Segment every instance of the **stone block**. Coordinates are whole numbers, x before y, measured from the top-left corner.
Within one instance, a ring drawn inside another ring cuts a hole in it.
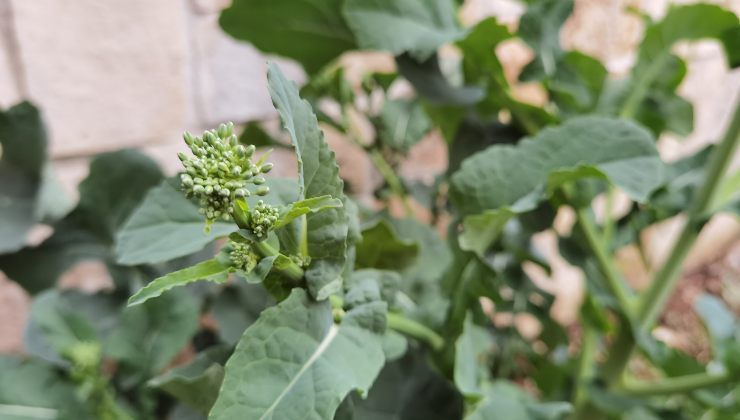
[[[183,125],[187,99],[186,50],[184,8],[181,0],[111,0],[102,2],[93,0],[62,1],[44,0],[11,0],[17,38],[30,99],[36,102],[43,110],[52,135],[51,151],[54,156],[80,155],[159,141],[178,133]]]
[[[201,15],[191,14],[190,19],[191,64],[194,81],[195,107],[201,126],[210,127],[225,121],[232,121],[236,123],[257,119],[265,119],[276,115],[269,96],[266,79],[266,64],[268,59],[276,61],[289,79],[303,83],[305,76],[300,66],[286,59],[274,58],[267,58],[248,43],[235,40],[228,36],[218,25],[218,14]]]

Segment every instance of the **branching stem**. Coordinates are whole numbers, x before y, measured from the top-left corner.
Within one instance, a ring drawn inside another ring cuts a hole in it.
[[[389,312],[387,315],[387,327],[403,334],[410,336],[428,344],[433,350],[439,350],[444,347],[444,339],[434,331],[422,324],[396,313]]]
[[[652,283],[641,299],[637,316],[643,328],[649,328],[653,325],[668,299],[678,281],[683,262],[707,220],[707,212],[710,208],[715,194],[720,184],[721,179],[731,161],[740,136],[740,100],[736,105],[731,121],[723,138],[714,150],[706,172],[706,176],[688,213],[688,218],[678,239],[675,243],[665,263],[657,273]]]

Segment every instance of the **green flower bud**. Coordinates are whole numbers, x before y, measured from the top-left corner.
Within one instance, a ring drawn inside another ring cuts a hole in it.
[[[246,147],[245,153],[247,157],[251,157],[254,153],[256,151],[256,147],[254,145],[250,145]]]
[[[178,158],[179,158],[181,162],[186,162],[188,161],[188,157],[182,152],[178,152]]]
[[[255,192],[256,194],[260,196],[264,196],[268,194],[270,190],[269,187],[265,186],[260,186]]]
[[[256,185],[261,185],[265,183],[266,181],[267,180],[263,177],[256,177],[252,179],[252,182]]]
[[[220,138],[225,139],[229,136],[231,135],[231,131],[233,127],[233,124],[229,123],[230,124],[221,123],[223,124],[220,124],[217,131]]]
[[[265,163],[260,167],[260,171],[265,174],[271,171],[274,165],[272,164],[274,163]]]

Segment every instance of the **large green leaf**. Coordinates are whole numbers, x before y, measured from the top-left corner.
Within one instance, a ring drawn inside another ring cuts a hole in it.
[[[29,361],[15,356],[0,355],[0,418],[7,420],[52,419],[92,418],[93,413],[85,411],[72,383],[66,380],[59,371],[52,366],[38,361]]]
[[[237,229],[233,224],[218,222],[212,225],[209,233],[204,232],[204,218],[198,211],[197,206],[185,198],[183,194],[175,188],[170,180],[165,180],[159,186],[152,188],[118,233],[115,250],[118,263],[126,265],[134,265],[166,261],[199,251],[218,237],[227,235]]]
[[[160,297],[135,306],[129,307],[123,311],[120,322],[104,343],[104,353],[119,361],[124,369],[130,369],[134,378],[138,381],[142,381],[168,364],[193,336],[198,327],[199,307],[193,297],[185,289],[176,289]]]
[[[334,153],[330,150],[318,125],[316,117],[307,101],[300,98],[296,85],[287,79],[275,64],[270,63],[268,71],[268,83],[273,102],[280,115],[283,126],[290,136],[298,157],[299,200],[328,195],[335,198],[343,198],[343,185]],[[299,225],[294,231],[298,238],[291,242],[301,245],[304,236],[311,262],[305,273],[308,288],[314,298],[325,299],[331,294],[341,290],[341,274],[345,261],[346,242],[348,231],[348,220],[343,208],[331,208],[320,212],[306,215],[305,219],[294,222]]]
[[[214,258],[180,270],[169,273],[152,281],[132,296],[130,298],[128,302],[129,306],[138,305],[143,303],[150,299],[161,296],[165,292],[176,287],[183,286],[201,280],[205,280],[217,283],[222,283],[226,281],[230,270],[229,266]]]
[[[222,346],[216,346],[199,353],[197,357],[188,364],[176,367],[148,381],[147,385],[164,391],[206,416],[216,400],[224,375],[223,365],[226,361],[230,353],[230,349]]]
[[[416,243],[400,239],[394,231],[392,226],[385,220],[380,220],[362,230],[362,240],[356,245],[356,266],[359,268],[372,268],[401,270],[413,264],[418,254],[418,246]]]
[[[89,175],[79,185],[80,200],[75,211],[83,213],[85,223],[91,230],[112,243],[116,232],[120,228],[143,199],[149,189],[156,186],[162,180],[162,173],[156,163],[150,158],[140,152],[133,150],[122,150],[98,155],[91,161]]]
[[[63,357],[65,352],[80,342],[93,342],[101,340],[116,324],[121,303],[111,295],[101,293],[93,295],[86,294],[74,291],[60,291],[51,289],[36,296],[32,304],[29,322],[24,335],[24,341],[26,349],[29,353],[56,364],[63,365],[67,364]]]
[[[222,12],[219,22],[224,31],[235,38],[249,42],[262,51],[276,54],[295,59],[303,65],[307,72],[314,74],[343,52],[355,48],[354,39],[341,14],[343,0],[235,0],[231,6]]]
[[[334,324],[331,303],[311,301],[303,289],[294,289],[289,297],[276,306],[264,311],[258,321],[246,330],[234,353],[226,365],[226,375],[217,401],[210,414],[211,419],[226,419],[243,418],[256,419],[307,418],[319,420],[332,418],[338,406],[349,392],[355,389],[367,392],[384,363],[381,335],[364,328],[363,324],[383,314],[384,303],[375,302],[358,306],[347,312],[339,325]]]
[[[373,1],[353,0],[345,0],[343,13],[361,48],[388,51],[396,55],[406,52],[419,61],[425,60],[435,53],[438,47],[445,43],[458,39],[465,33],[456,20],[455,6],[451,0],[377,0]]]
[[[515,214],[533,210],[554,189],[568,182],[584,178],[603,178],[621,188],[634,200],[644,202],[663,181],[663,165],[649,132],[627,121],[598,117],[573,118],[561,126],[545,129],[533,137],[522,141],[516,146],[493,146],[468,158],[452,177],[450,197],[458,211],[466,216],[479,215],[465,220],[466,228],[460,242],[466,249],[479,251],[494,239],[503,223]],[[486,223],[493,227],[486,228]]]
[[[480,398],[484,396],[480,385],[487,383],[490,377],[489,353],[493,350],[493,336],[484,328],[474,324],[469,313],[465,320],[463,332],[455,343],[455,354],[454,377],[455,384],[462,394],[467,397]]]
[[[115,233],[142,199],[149,189],[160,182],[162,175],[155,163],[149,158],[138,152],[130,150],[101,154],[93,159],[88,177],[79,185],[80,200],[76,208],[63,219],[54,225],[54,234],[37,247],[25,248],[13,254],[0,256],[0,268],[10,277],[31,293],[36,293],[54,285],[57,279],[68,269],[78,262],[85,260],[100,260],[110,264],[114,263],[112,248]]]
[[[0,253],[15,251],[25,244],[27,231],[37,223],[37,197],[42,179],[42,172],[45,166],[47,138],[39,111],[27,101],[6,110],[0,109],[0,177],[1,181],[0,186]]]

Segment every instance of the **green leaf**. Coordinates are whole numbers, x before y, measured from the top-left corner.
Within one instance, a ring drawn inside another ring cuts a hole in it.
[[[52,289],[38,295],[33,300],[29,322],[25,334],[25,343],[27,352],[59,365],[68,365],[63,356],[65,352],[78,343],[99,341],[108,333],[118,320],[119,301],[111,296],[103,293],[91,295],[73,291],[60,291]]]
[[[104,353],[120,362],[119,368],[130,369],[135,381],[142,382],[154,373],[166,366],[181,350],[191,338],[198,328],[199,306],[193,297],[185,289],[176,289],[156,299],[145,302],[144,304],[128,307],[123,311],[120,322],[104,343]]]
[[[734,338],[735,328],[735,318],[733,314],[723,301],[716,297],[708,294],[702,294],[695,299],[694,306],[696,311],[706,326],[710,336],[715,343]]]
[[[280,213],[280,217],[276,223],[274,228],[279,228],[288,224],[300,216],[311,213],[315,213],[332,208],[340,208],[344,206],[340,199],[334,198],[328,195],[315,197],[297,201],[292,203]]]
[[[363,268],[394,269],[399,270],[409,266],[414,263],[418,253],[418,245],[413,242],[405,241],[399,238],[389,223],[383,220],[380,220],[370,226],[362,230],[362,240],[356,245],[356,267]]]
[[[217,333],[221,341],[233,347],[238,342],[245,330],[259,318],[261,312],[274,304],[273,300],[262,285],[237,281],[223,289],[216,298],[212,307],[213,315],[218,327]]]
[[[400,272],[403,278],[400,284],[401,290],[416,303],[414,308],[407,311],[407,315],[428,325],[435,326],[441,325],[445,317],[445,311],[440,309],[446,307],[447,303],[440,289],[440,281],[452,261],[452,256],[449,248],[434,229],[427,225],[412,219],[391,219],[390,221],[399,237],[418,244],[419,249],[418,256],[413,264],[406,267]]]
[[[105,260],[108,256],[107,246],[98,237],[87,230],[78,226],[76,222],[69,220],[65,220],[55,226],[54,234],[40,245],[32,248],[25,248],[15,253],[0,256],[0,268],[7,276],[20,284],[27,292],[34,294],[54,286],[60,276],[77,263],[84,260]]]
[[[452,384],[429,366],[427,355],[417,351],[409,351],[404,357],[385,365],[366,398],[362,399],[356,393],[347,398],[352,405],[353,416],[347,419],[362,420],[446,420],[462,418],[463,412],[462,398]],[[345,420],[338,416],[336,420]]]
[[[118,232],[115,250],[118,263],[128,265],[150,264],[169,260],[199,251],[218,237],[226,236],[237,228],[233,224],[218,222],[213,224],[209,233],[204,233],[204,218],[198,211],[197,206],[185,198],[183,194],[175,188],[171,180],[165,180],[158,186],[149,191],[140,205]]]
[[[276,306],[264,311],[257,322],[247,329],[226,366],[226,374],[217,401],[210,414],[212,419],[256,418],[299,418],[311,413],[317,418],[331,418],[344,397],[354,389],[367,392],[383,364],[384,359],[380,336],[358,325],[358,321],[367,315],[367,310],[375,311],[373,304],[360,306],[346,313],[340,325],[334,325],[331,304],[327,301],[313,302],[302,289],[294,289],[289,297]]]
[[[502,109],[507,109],[511,112],[514,122],[529,132],[536,132],[539,128],[554,122],[554,118],[541,108],[517,101],[510,94],[510,89],[501,64],[494,52],[497,45],[511,36],[506,26],[499,24],[495,18],[488,18],[478,23],[465,38],[457,43],[463,54],[463,71],[467,82],[480,85],[484,88],[486,93],[484,99],[476,106],[483,115],[496,115]]]
[[[39,111],[27,101],[5,110],[0,109],[0,180],[0,239],[0,253],[10,252],[21,248],[25,244],[28,230],[34,226],[38,220],[37,213],[37,195],[41,188],[42,174],[45,166],[47,138]]]
[[[334,153],[329,148],[318,126],[317,120],[308,102],[300,98],[296,85],[285,78],[277,66],[271,63],[268,70],[268,85],[274,104],[280,115],[284,129],[289,133],[297,154],[299,186],[299,200],[327,195],[341,199],[343,195],[343,185]],[[290,242],[298,245],[298,251],[302,250],[303,242],[307,245],[308,254],[311,258],[311,262],[305,273],[308,288],[314,298],[322,300],[341,289],[341,274],[345,261],[346,243],[348,231],[348,220],[343,208],[334,208],[306,215],[305,221],[298,221],[303,225],[292,231],[298,236]]]
[[[530,396],[514,385],[504,381],[498,381],[490,387],[485,398],[475,406],[475,410],[465,417],[466,420],[486,420],[499,418],[510,420],[552,420],[565,419],[572,411],[571,404],[563,402],[538,403]]]
[[[501,231],[502,226],[514,215],[533,210],[552,191],[565,183],[584,178],[604,178],[621,188],[634,200],[644,202],[662,183],[664,166],[658,154],[651,136],[647,131],[627,121],[598,117],[578,117],[570,120],[561,126],[545,129],[535,136],[524,140],[516,146],[493,146],[466,159],[459,170],[452,176],[451,198],[458,211],[467,216],[463,223],[465,230],[461,237],[461,247],[482,254]]]
[[[114,259],[112,248],[116,232],[143,198],[148,190],[160,182],[162,175],[158,167],[151,159],[136,151],[125,150],[97,155],[91,163],[89,176],[79,185],[80,200],[76,208],[63,219],[54,225],[54,234],[37,247],[23,249],[14,254],[0,256],[0,269],[31,293],[36,293],[54,285],[57,279],[69,268],[80,261],[87,260],[100,260],[112,266]]]
[[[566,116],[578,115],[592,111],[596,108],[608,74],[607,70],[601,62],[594,58],[576,51],[569,51],[563,55],[556,68],[556,73],[545,83],[560,111]]]
[[[440,68],[438,57],[434,55],[424,61],[420,62],[406,54],[395,57],[399,73],[403,75],[413,86],[417,93],[433,105],[468,105],[476,103],[485,96],[485,90],[475,86],[457,86],[452,84],[442,72]]]
[[[224,375],[224,370],[223,366],[230,354],[230,348],[216,346],[199,353],[195,359],[188,364],[179,366],[149,380],[147,385],[164,391],[206,416],[216,400]]]
[[[532,63],[528,67],[533,66],[542,70],[545,75],[554,75],[557,65],[563,52],[560,46],[560,29],[573,10],[573,0],[539,0],[531,3],[526,12],[521,18],[518,30],[518,34],[528,45],[534,49],[536,55]]]
[[[161,296],[165,292],[176,287],[183,286],[200,280],[204,280],[219,283],[225,282],[228,278],[230,267],[223,264],[220,260],[214,259],[207,260],[190,267],[169,273],[152,281],[129,298],[128,306],[140,305],[150,299]]]
[[[418,101],[404,100],[395,100],[387,99],[383,104],[379,118],[379,140],[385,145],[395,150],[406,152],[414,145],[419,142],[428,131],[432,128],[432,124],[429,118],[426,114],[422,106]]]
[[[393,361],[398,359],[404,355],[408,348],[408,341],[405,336],[388,328],[383,336],[382,345],[386,361]]]
[[[94,418],[91,412],[85,411],[72,383],[65,379],[61,373],[52,366],[35,360],[24,360],[19,357],[4,355],[0,355],[0,414],[0,418],[7,420],[52,419]]]
[[[121,150],[97,155],[91,162],[89,175],[79,185],[80,200],[74,212],[80,213],[79,217],[84,218],[84,224],[92,231],[110,243],[114,242],[115,234],[143,199],[150,188],[154,187],[159,184],[163,177],[162,173],[156,163],[150,158],[140,152],[133,150]]]
[[[247,41],[263,52],[272,53],[291,58],[302,64],[308,73],[314,74],[345,51],[356,48],[354,38],[341,14],[343,0],[235,0],[232,5],[221,13],[219,23],[226,33],[237,39]]]
[[[455,344],[454,380],[457,387],[464,396],[468,397],[479,398],[483,397],[483,391],[480,385],[489,382],[491,368],[489,358],[494,345],[492,336],[485,328],[478,326],[473,323],[470,312],[466,317],[462,334],[458,338]]]
[[[407,53],[419,61],[427,60],[442,44],[456,40],[465,33],[456,20],[455,5],[449,0],[378,0],[370,2],[361,0],[345,0],[343,13],[361,48],[388,51],[395,55]]]
[[[480,257],[483,257],[491,244],[497,239],[502,232],[508,221],[516,215],[516,212],[509,208],[500,208],[502,209],[488,210],[479,214],[466,217],[463,222],[464,231],[460,233],[458,240],[461,249],[474,252]],[[524,206],[523,210],[530,210],[530,207]]]
[[[651,136],[647,131],[627,121],[598,117],[581,117],[570,120],[561,126],[549,128],[515,146],[493,146],[472,156],[463,162],[461,169],[453,175],[451,197],[458,210],[465,214],[479,213],[486,210],[508,207],[520,212],[531,207],[545,197],[548,189],[552,190],[564,182],[588,176],[598,176],[609,180],[622,189],[634,200],[642,202],[662,183],[663,166]]]
[[[640,46],[637,62],[633,68],[630,78],[618,89],[620,115],[637,118],[642,122],[658,130],[665,128],[684,133],[690,126],[677,124],[687,124],[686,118],[691,116],[689,104],[676,96],[674,90],[685,74],[685,64],[670,53],[674,44],[680,41],[693,41],[703,39],[716,39],[723,42],[731,61],[734,56],[737,44],[726,37],[727,33],[738,27],[738,19],[737,15],[718,6],[709,4],[689,4],[670,8],[662,21],[649,25],[646,29],[644,38]]]

